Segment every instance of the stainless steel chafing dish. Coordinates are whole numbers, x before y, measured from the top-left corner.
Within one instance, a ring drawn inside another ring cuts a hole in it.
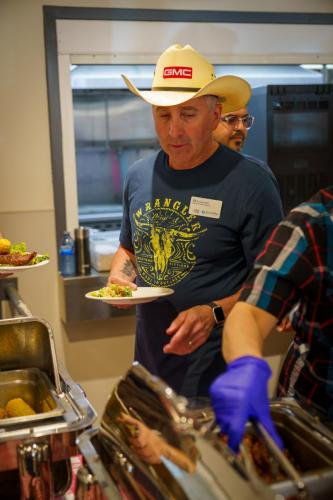
[[[309,496],[322,500],[329,498],[333,495],[333,434],[329,427],[323,423],[324,420],[320,414],[316,413],[312,415],[306,411],[294,400],[289,398],[273,401],[270,406],[273,419],[287,449],[297,465],[300,477],[304,482]],[[283,480],[272,482],[271,489],[287,497],[293,494],[293,483],[289,478]]]
[[[79,433],[91,426],[97,415],[79,385],[75,384],[64,368],[59,371],[55,348],[53,333],[49,325],[45,321],[35,317],[25,317],[0,320],[0,406],[4,407],[9,399],[20,397],[35,410],[36,414],[25,416],[17,416],[0,420],[0,498],[35,498],[50,499],[66,490],[71,479],[70,474],[69,459],[78,453],[76,438]]]
[[[294,457],[292,462],[278,451],[263,428],[249,424],[247,434],[261,441],[267,448],[269,465],[272,472],[272,480],[268,482],[260,476],[250,453],[242,444],[240,455],[234,454],[221,437],[215,424],[213,412],[209,406],[200,407],[177,395],[159,379],[151,375],[136,362],[115,388],[107,403],[100,427],[82,433],[78,438],[78,445],[85,459],[87,467],[85,477],[89,477],[94,489],[89,498],[121,498],[124,494],[131,498],[186,499],[272,499],[303,498],[328,499],[333,491],[333,443],[331,431],[316,418],[308,414],[293,400],[286,399],[272,402],[271,407],[272,416],[290,453]],[[78,481],[78,487],[87,491],[88,485]],[[96,482],[100,489],[97,495]]]
[[[91,472],[94,476],[106,498],[119,498],[124,494],[131,498],[144,499],[148,498],[181,500],[190,499],[205,499],[209,500],[233,498],[253,499],[255,491],[246,476],[245,469],[239,460],[226,446],[215,449],[201,432],[200,428],[212,422],[212,411],[208,408],[189,409],[188,401],[175,393],[159,379],[151,375],[138,363],[134,363],[126,375],[118,384],[111,395],[105,409],[100,428],[82,433],[78,438],[79,447]],[[133,420],[124,420],[124,415]],[[140,444],[140,438],[144,438],[144,442]]]

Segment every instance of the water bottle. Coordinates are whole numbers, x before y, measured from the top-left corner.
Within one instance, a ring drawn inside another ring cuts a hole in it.
[[[69,232],[64,231],[59,251],[60,257],[60,268],[62,276],[74,276],[76,273],[75,247],[74,241]]]

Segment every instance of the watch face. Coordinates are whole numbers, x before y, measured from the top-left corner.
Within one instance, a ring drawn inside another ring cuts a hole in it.
[[[216,323],[220,323],[224,321],[225,319],[224,313],[222,307],[220,306],[215,306],[213,310]]]

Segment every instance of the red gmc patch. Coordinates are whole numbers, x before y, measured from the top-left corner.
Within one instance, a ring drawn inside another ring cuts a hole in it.
[[[165,67],[163,73],[163,78],[184,78],[191,79],[192,77],[192,67],[181,67],[177,66],[175,67]]]

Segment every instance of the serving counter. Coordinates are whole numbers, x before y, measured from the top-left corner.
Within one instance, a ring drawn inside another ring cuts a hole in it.
[[[284,451],[279,450],[262,426],[249,422],[239,454],[235,454],[228,446],[225,436],[221,435],[208,399],[189,400],[177,394],[160,379],[135,362],[114,387],[105,406],[100,426],[93,428],[92,424],[96,416],[84,393],[63,368],[58,368],[52,330],[46,322],[31,316],[12,281],[5,289],[5,294],[20,317],[0,320],[0,406],[21,397],[36,411],[34,415],[7,417],[0,421],[0,498],[9,485],[19,487],[20,499],[40,498],[44,500],[52,499],[67,487],[70,476],[69,459],[79,452],[83,455],[83,464],[77,474],[76,500],[241,500],[326,500],[333,496],[333,425],[317,413],[308,411],[292,398],[273,400],[270,404],[271,415],[286,447]],[[65,287],[77,286],[82,298],[89,287],[93,289],[103,287],[105,276],[95,276],[62,279]]]

